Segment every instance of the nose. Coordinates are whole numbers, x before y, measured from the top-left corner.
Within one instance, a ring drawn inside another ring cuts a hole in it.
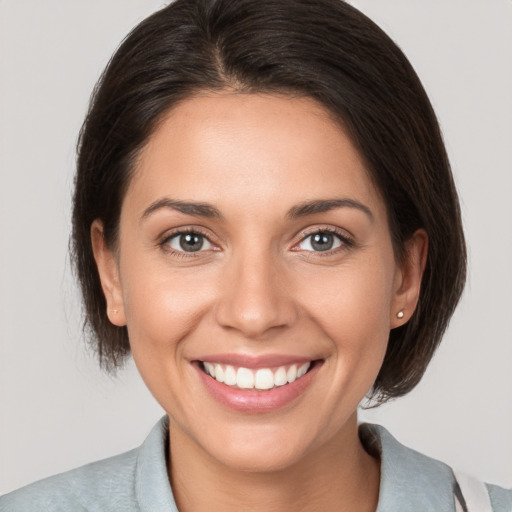
[[[258,254],[241,254],[231,260],[220,284],[220,298],[216,310],[216,320],[221,326],[239,331],[244,337],[256,339],[264,337],[269,331],[290,326],[294,323],[298,315],[296,306],[292,298],[290,281],[286,274],[270,254],[262,254],[258,250]]]

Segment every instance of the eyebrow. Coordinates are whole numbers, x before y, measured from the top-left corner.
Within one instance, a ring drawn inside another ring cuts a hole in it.
[[[223,217],[220,211],[215,207],[209,203],[197,202],[183,201],[166,198],[162,198],[151,204],[143,213],[141,219],[142,220],[146,218],[156,211],[163,208],[168,208],[173,209],[185,214],[190,215],[211,218],[215,218],[222,219]]]
[[[370,208],[356,200],[347,198],[336,198],[334,199],[322,199],[307,201],[299,204],[291,208],[288,212],[286,216],[289,219],[295,219],[301,217],[325,212],[339,208],[352,208],[361,211],[367,215],[372,222],[374,218]]]
[[[369,207],[356,200],[347,198],[338,198],[334,199],[320,199],[302,202],[290,209],[286,214],[286,218],[291,220],[328,211],[339,208],[352,208],[363,212],[373,221],[374,217]],[[181,201],[168,198],[163,198],[154,202],[143,212],[141,220],[146,218],[156,211],[163,208],[168,208],[179,211],[184,214],[209,218],[223,219],[224,218],[220,211],[212,204],[201,202]]]

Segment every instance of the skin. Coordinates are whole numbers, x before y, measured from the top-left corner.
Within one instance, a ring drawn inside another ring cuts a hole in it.
[[[369,178],[360,155],[344,131],[317,102],[307,98],[222,92],[201,94],[174,107],[159,125],[142,152],[122,206],[119,241],[114,252],[105,246],[100,219],[90,229],[110,318],[115,325],[127,325],[133,356],[145,383],[170,417],[170,479],[180,511],[273,510],[375,510],[378,501],[379,462],[366,453],[357,436],[357,407],[374,382],[383,361],[390,329],[408,321],[416,305],[426,256],[427,236],[419,230],[407,244],[405,262],[398,264],[394,256],[385,205]],[[225,354],[301,356],[322,363],[304,391],[286,407],[255,414],[231,410],[209,395],[193,362],[206,355]],[[169,207],[157,208],[144,216],[150,206],[163,199],[209,203],[219,210],[223,218],[186,214]],[[348,205],[290,219],[288,211],[307,200],[350,199],[372,212]],[[174,230],[184,228],[198,230],[206,235],[202,250],[191,254],[181,250]],[[311,232],[336,229],[334,249],[320,252],[311,245]]]

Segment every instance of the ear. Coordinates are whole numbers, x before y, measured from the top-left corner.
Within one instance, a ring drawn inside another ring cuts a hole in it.
[[[421,286],[421,281],[426,265],[428,249],[428,236],[424,229],[418,229],[405,244],[404,258],[395,280],[395,295],[392,302],[392,309],[390,313],[391,329],[404,324],[410,319],[414,312],[418,302]]]
[[[91,237],[93,252],[98,270],[103,291],[107,304],[107,315],[111,323],[120,327],[126,325],[123,296],[119,276],[119,272],[117,258],[113,251],[108,248],[105,240],[103,224],[101,220],[97,219],[91,224]]]

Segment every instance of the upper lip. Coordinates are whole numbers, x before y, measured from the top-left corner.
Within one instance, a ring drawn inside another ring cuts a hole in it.
[[[290,355],[278,354],[254,355],[230,353],[232,354],[214,354],[202,356],[194,360],[198,361],[222,364],[251,369],[276,367],[295,364],[301,364],[319,359],[315,357],[309,357]]]

